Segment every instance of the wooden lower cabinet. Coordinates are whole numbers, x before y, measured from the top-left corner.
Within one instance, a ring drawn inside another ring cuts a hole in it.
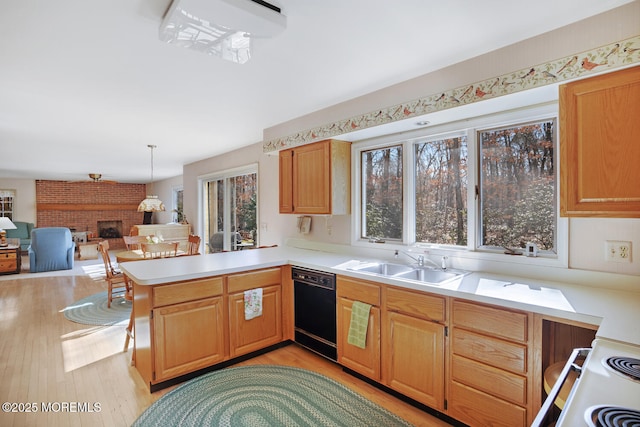
[[[230,338],[230,356],[234,357],[267,347],[282,341],[281,285],[263,287],[262,315],[249,320],[245,320],[244,292],[229,295]]]
[[[467,425],[516,426],[529,426],[540,408],[542,391],[541,375],[542,318],[532,313],[357,279],[337,276],[338,310],[338,363]],[[372,305],[367,336],[367,345],[364,350],[346,343],[353,301],[362,301]]]
[[[447,414],[469,425],[516,426],[526,426],[531,424],[540,405],[541,395],[540,341],[541,331],[533,326],[539,323],[531,313],[456,299],[451,300],[451,329],[449,359],[450,372]]]
[[[388,286],[384,291],[383,316],[383,350],[382,354],[383,376],[383,383],[393,389],[430,407],[441,411],[445,410],[445,347],[446,297]]]
[[[231,275],[227,277],[229,317],[230,354],[232,358],[241,355],[275,344],[283,340],[282,320],[282,268],[272,268]],[[245,320],[244,292],[261,287],[263,291],[262,302],[262,315],[249,320]]]
[[[340,364],[372,379],[437,410],[444,410],[445,382],[445,298],[424,293],[383,286],[376,283],[338,276],[338,360]],[[362,349],[347,343],[353,301],[361,301],[372,305],[369,318],[366,348]]]
[[[381,381],[380,324],[381,320],[380,303],[380,286],[376,283],[338,276],[337,281],[337,338],[338,362],[342,365],[376,381]],[[351,319],[352,307],[354,301],[366,303],[371,305],[368,324],[365,349],[361,348],[348,343],[349,328]]]
[[[393,389],[426,405],[440,411],[444,410],[444,384],[445,378],[444,359],[444,351],[445,329],[444,325],[399,313],[388,313],[385,325],[389,338],[388,344],[383,347],[383,362],[386,372],[384,383]]]
[[[347,343],[348,338],[349,326],[351,317],[353,301],[345,298],[339,298],[337,310],[338,338],[338,362],[342,365],[376,381],[380,381],[380,309],[377,307],[371,307],[367,331],[366,344],[364,349]]]
[[[162,381],[218,363],[225,359],[224,344],[223,298],[219,296],[198,301],[172,305],[154,310],[154,317],[153,322],[155,341],[155,381]]]
[[[161,388],[163,382],[204,369],[233,358],[283,341],[282,322],[282,269],[278,267],[238,274],[212,277],[190,281],[153,285],[140,285],[134,282],[134,358],[136,367],[145,382],[152,390]],[[244,290],[263,287],[263,314],[248,321],[244,317]]]

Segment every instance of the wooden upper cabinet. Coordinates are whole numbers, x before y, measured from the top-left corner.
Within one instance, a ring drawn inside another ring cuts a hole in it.
[[[284,150],[279,153],[279,201],[280,213],[293,213],[293,150]]]
[[[350,210],[350,143],[336,140],[326,140],[281,151],[279,155],[279,177],[280,181],[279,190],[280,213],[307,214],[348,214]]]
[[[630,68],[566,84],[560,86],[560,153],[561,161],[560,172],[561,216],[578,217],[617,217],[640,218],[640,142],[640,65]]]

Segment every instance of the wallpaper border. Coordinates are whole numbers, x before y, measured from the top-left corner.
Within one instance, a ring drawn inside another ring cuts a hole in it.
[[[499,76],[424,97],[317,127],[283,137],[263,142],[263,152],[267,153],[368,128],[480,101],[507,95],[526,90],[536,88],[601,72],[607,69],[614,69],[634,64],[640,63],[640,35],[541,64],[525,68]]]

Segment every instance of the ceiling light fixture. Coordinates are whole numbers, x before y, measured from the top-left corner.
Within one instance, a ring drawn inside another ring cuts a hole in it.
[[[280,8],[261,0],[174,0],[166,14],[160,27],[159,37],[162,41],[223,58],[230,61],[242,64],[251,59],[252,39],[257,38],[268,38],[276,36],[286,28],[286,16],[282,15]]]
[[[165,207],[162,201],[158,197],[157,195],[150,195],[148,194],[144,200],[139,204],[137,211],[140,212],[145,212],[143,224],[151,224],[151,214],[154,212],[165,211]],[[150,193],[153,193],[153,185],[154,181],[153,174],[153,168],[154,164],[153,159],[153,150],[158,146],[154,145],[147,145],[151,151],[151,178]]]

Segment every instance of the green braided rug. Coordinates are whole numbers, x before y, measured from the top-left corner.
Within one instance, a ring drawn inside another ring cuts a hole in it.
[[[201,376],[186,383],[168,393],[150,406],[135,422],[132,426],[227,426],[232,427],[297,426],[404,426],[410,425],[395,415],[335,381],[319,374],[299,368],[267,365],[257,365],[224,369]]]
[[[113,298],[110,309],[106,306],[108,302],[106,290],[77,301],[61,310],[67,319],[74,322],[89,325],[101,325],[105,326],[114,325],[124,321],[128,321],[131,315],[132,303],[119,296]]]

